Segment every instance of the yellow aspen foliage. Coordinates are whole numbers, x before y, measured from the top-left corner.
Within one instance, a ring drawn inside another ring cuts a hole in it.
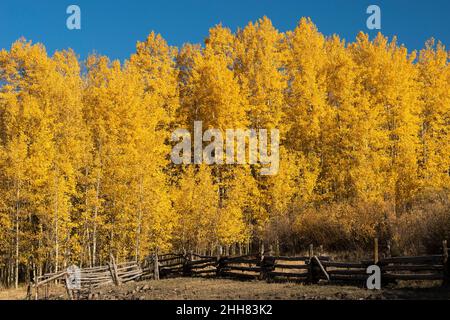
[[[236,55],[235,42],[236,40],[234,35],[229,28],[224,27],[220,24],[219,24],[209,30],[209,34],[205,41],[204,55],[207,57],[214,56],[220,56],[228,63],[228,67],[232,70],[234,64]]]
[[[308,162],[308,167],[316,168],[311,170],[321,172],[324,161],[323,149],[326,143],[323,133],[333,120],[334,111],[327,105],[326,78],[325,68],[327,60],[325,48],[325,38],[317,29],[310,19],[302,18],[295,30],[286,34],[287,48],[287,74],[289,86],[286,91],[286,104],[285,108],[287,132],[285,137],[287,146],[292,150],[301,151]],[[330,187],[326,179],[318,179],[315,188],[318,199],[330,196]]]
[[[215,128],[220,129],[224,132],[228,128],[246,128],[248,123],[246,116],[246,112],[248,104],[245,98],[241,93],[240,87],[233,73],[228,67],[228,62],[226,56],[214,54],[213,50],[208,45],[202,54],[196,54],[192,56],[193,61],[188,80],[183,89],[180,90],[189,92],[189,95],[184,96],[182,100],[183,110],[189,115],[187,120],[188,124],[192,126],[194,121],[203,121],[203,128]]]
[[[73,51],[56,52],[53,58],[56,70],[55,78],[52,87],[53,94],[50,98],[55,105],[54,114],[54,123],[51,129],[54,136],[53,140],[55,154],[52,166],[53,222],[55,226],[55,250],[56,270],[59,264],[63,264],[65,259],[64,255],[72,254],[72,246],[77,246],[70,238],[76,212],[72,200],[79,196],[76,189],[82,162],[83,148],[87,141],[85,133],[86,129],[83,119],[82,106],[82,82],[80,78],[80,67],[76,56]],[[65,245],[60,247],[60,243]]]
[[[318,156],[320,152],[317,147],[320,143],[321,131],[321,126],[326,115],[326,90],[324,69],[326,61],[326,56],[324,48],[325,44],[325,39],[323,35],[319,33],[315,25],[308,19],[303,18],[293,32],[287,32],[288,61],[287,64],[287,70],[289,86],[287,93],[286,100],[287,104],[285,110],[287,118],[289,122],[288,144],[294,149],[301,150],[308,154],[312,154]]]
[[[354,53],[356,62],[363,68],[362,78],[363,90],[367,95],[372,109],[378,113],[378,121],[374,121],[372,125],[381,125],[381,150],[377,151],[382,173],[386,178],[381,189],[385,190],[385,197],[392,199],[396,204],[396,208],[401,208],[414,194],[419,186],[418,181],[418,172],[417,155],[419,144],[419,138],[418,134],[420,128],[419,117],[421,106],[419,99],[419,87],[417,82],[418,70],[413,63],[415,59],[415,53],[409,54],[406,48],[397,44],[395,38],[390,42],[380,34],[371,42],[366,34],[360,34],[356,43],[352,45],[351,49]]]
[[[69,252],[68,239],[71,233],[71,216],[74,207],[72,201],[76,195],[77,172],[79,165],[80,150],[82,122],[81,103],[81,82],[77,60],[73,52],[56,52],[53,58],[48,57],[43,46],[37,45],[21,40],[13,45],[10,52],[2,51],[2,65],[5,84],[2,91],[3,125],[5,129],[4,151],[7,163],[4,168],[5,178],[15,185],[16,204],[14,205],[16,230],[15,244],[16,258],[20,260],[21,244],[26,248],[35,251],[28,254],[34,264],[42,263],[46,258],[51,257],[52,269],[57,271],[65,258],[63,255]],[[9,171],[17,168],[17,172]]]
[[[283,69],[286,58],[286,53],[284,41],[284,35],[274,28],[270,20],[266,16],[255,23],[250,23],[243,29],[237,31],[235,43],[235,56],[234,69],[242,89],[242,93],[247,98],[249,105],[247,116],[250,127],[256,129],[277,129],[285,133],[283,124],[284,116],[283,110],[285,102],[284,94],[287,86],[286,76]],[[263,177],[257,174],[253,174],[254,181],[250,184],[246,181],[247,185],[254,185],[252,209],[252,220],[255,227],[253,231],[255,235],[261,235],[267,227],[267,223],[272,217],[270,202],[274,191],[267,178]],[[247,181],[252,180],[249,176]]]
[[[266,16],[255,23],[250,23],[243,29],[238,31],[235,42],[236,51],[235,72],[239,79],[243,87],[243,91],[248,99],[250,106],[248,115],[252,128],[264,128],[268,129],[275,128],[281,129],[283,116],[284,98],[284,92],[287,86],[285,74],[282,70],[285,61],[284,38],[280,32],[274,28],[270,20]]]
[[[320,179],[327,180],[334,200],[341,201],[354,199],[365,200],[375,200],[383,197],[383,182],[385,181],[380,167],[381,163],[378,152],[382,146],[382,128],[377,110],[371,107],[369,98],[363,87],[362,79],[366,71],[358,65],[345,43],[336,35],[327,40],[325,48],[327,56],[326,72],[327,102],[334,119],[329,124],[323,131],[323,137],[326,142],[323,152],[324,163]]]
[[[247,119],[248,102],[233,71],[235,38],[229,30],[220,26],[211,29],[204,49],[188,45],[181,50],[178,61],[181,72],[180,90],[182,109],[187,115],[185,119],[187,125],[190,129],[195,121],[202,121],[203,129],[206,130],[210,128],[219,129],[224,138],[226,129],[246,129],[250,123]],[[245,217],[253,216],[256,207],[252,202],[258,201],[255,197],[251,200],[251,194],[257,191],[252,187],[253,178],[248,168],[214,165],[212,169],[213,182],[218,189],[218,198],[215,205],[217,209],[216,216],[215,242],[226,245],[243,241],[246,237]],[[247,186],[247,190],[241,188],[237,189],[238,183],[242,186]]]
[[[435,40],[430,40],[426,45],[425,49],[420,52],[418,66],[420,75],[419,79],[421,87],[421,93],[420,98],[422,102],[420,138],[420,173],[422,181],[424,187],[438,190],[450,187],[450,125],[449,121],[450,117],[450,68],[448,63],[449,55],[442,43],[435,44]]]
[[[145,84],[135,67],[121,67],[118,62],[110,63],[106,58],[92,56],[88,62],[89,78],[92,83],[85,96],[85,105],[88,124],[93,130],[94,144],[94,158],[98,158],[100,166],[99,195],[103,209],[96,213],[101,213],[102,217],[97,241],[101,241],[101,256],[106,259],[111,253],[123,258],[130,256],[141,257],[143,253],[156,248],[167,248],[171,233],[173,222],[165,177],[162,169],[166,164],[165,156],[169,150],[165,144],[164,135],[158,128],[164,119],[163,106],[152,104],[154,98],[145,93]]]
[[[194,69],[195,63],[202,57],[201,45],[185,44],[178,53],[176,57],[176,67],[179,71],[177,80],[179,91],[180,107],[179,111],[176,115],[176,122],[179,126],[184,128],[192,126],[191,119],[190,101],[190,97],[192,94],[192,86],[189,86]]]
[[[267,213],[261,204],[262,199],[255,180],[251,174],[251,170],[247,165],[234,168],[228,168],[218,167],[214,168],[216,181],[219,186],[220,199],[218,204],[219,212],[219,223],[217,229],[219,243],[225,245],[230,245],[236,243],[243,243],[249,240],[250,234],[257,234],[261,228],[264,220],[266,220]]]
[[[136,53],[131,56],[129,67],[134,68],[140,73],[143,79],[146,98],[151,112],[159,112],[164,111],[159,121],[171,126],[179,107],[178,85],[177,81],[178,71],[175,67],[175,63],[176,49],[168,46],[165,40],[158,34],[152,32],[144,42],[138,42],[136,46]]]
[[[140,195],[147,204],[144,217],[148,217],[144,225],[146,229],[142,233],[141,226],[137,225],[138,234],[142,239],[137,242],[141,244],[146,244],[147,249],[139,250],[146,252],[157,247],[162,250],[170,248],[171,231],[175,226],[176,217],[170,205],[170,191],[167,183],[168,178],[163,170],[168,167],[167,155],[170,151],[168,139],[174,127],[176,117],[179,113],[178,71],[175,67],[175,56],[178,50],[168,46],[165,40],[159,35],[151,33],[145,42],[138,42],[136,48],[136,54],[132,55],[127,68],[131,72],[135,73],[143,81],[142,96],[142,107],[146,109],[142,117],[142,125],[138,147],[139,160],[138,166],[135,170],[139,172],[138,176]],[[138,212],[143,211],[140,205]],[[140,212],[138,220],[142,219]]]
[[[293,152],[281,147],[280,154],[280,158],[284,160],[281,162],[279,171],[277,175],[265,177],[269,192],[267,196],[268,200],[266,204],[271,212],[271,219],[278,219],[279,217],[287,215],[294,205],[299,206],[304,205],[310,202],[314,195],[314,190],[319,172],[311,170],[314,168],[308,167],[308,163],[300,152]]]
[[[211,174],[211,170],[208,165],[188,166],[179,180],[173,196],[174,208],[179,218],[176,230],[176,240],[179,247],[185,250],[192,250],[195,248],[200,248],[204,249],[217,245],[219,241],[217,231],[219,212],[217,206],[219,199],[219,193],[218,186],[213,183],[213,178]]]

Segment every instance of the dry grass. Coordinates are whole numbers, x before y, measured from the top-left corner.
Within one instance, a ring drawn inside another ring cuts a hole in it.
[[[0,300],[21,300],[26,298],[26,295],[27,291],[26,287],[20,287],[17,289],[1,289],[0,287]]]

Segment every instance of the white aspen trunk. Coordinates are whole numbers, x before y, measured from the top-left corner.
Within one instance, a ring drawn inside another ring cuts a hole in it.
[[[21,186],[17,185],[16,196],[16,205],[15,226],[15,268],[14,281],[16,290],[18,288],[19,276],[19,218],[20,202],[19,204],[20,196],[20,187]]]
[[[141,179],[139,186],[139,207],[138,212],[139,210],[138,217],[138,221],[136,235],[136,242],[135,257],[137,263],[139,261],[140,251],[140,240],[142,229],[142,198],[143,188],[142,184],[142,180]]]
[[[87,266],[92,267],[91,249],[90,246],[90,234],[88,216],[87,214],[89,209],[88,188],[88,184],[86,184],[85,189],[85,211],[86,213],[84,223],[84,232],[82,256],[81,261],[82,259],[82,265],[85,263],[86,259],[86,250],[87,252],[88,258],[87,256],[88,261]],[[85,171],[85,177],[87,178],[89,174],[89,170],[86,166]]]
[[[16,224],[15,229],[16,235],[15,254],[15,274],[14,278],[15,284],[15,288],[18,289],[19,268],[19,223],[18,216],[16,213]]]
[[[40,225],[39,228],[40,231],[38,243],[39,253],[42,245],[42,243],[43,227],[41,223]],[[39,258],[38,262],[37,260],[38,268],[38,276],[42,276],[43,274],[43,270],[42,263]]]
[[[97,179],[96,192],[96,204],[94,210],[94,214],[93,231],[93,235],[92,254],[92,265],[95,266],[96,264],[97,241],[97,224],[98,208],[99,194],[100,182],[100,178],[98,175]]]
[[[59,199],[59,188],[58,181],[57,177],[55,178],[56,182],[55,209],[54,213],[55,225],[55,272],[56,274],[59,270],[59,203],[58,205]]]

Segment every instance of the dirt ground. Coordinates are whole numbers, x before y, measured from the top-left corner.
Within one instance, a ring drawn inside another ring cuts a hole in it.
[[[346,286],[322,284],[316,285],[306,285],[295,283],[268,283],[261,281],[242,281],[219,279],[185,278],[175,278],[157,281],[153,280],[123,284],[119,287],[109,286],[96,289],[86,294],[81,298],[92,300],[231,300],[235,299],[274,300],[280,299],[287,300],[333,300],[394,299],[441,299],[450,300],[450,289],[441,288],[438,283],[409,283],[405,287],[401,283],[393,287],[385,288],[379,291],[371,291],[355,286]],[[0,299],[24,299],[26,295],[26,289],[0,291]],[[67,299],[66,293],[62,287],[53,287],[50,291],[49,299]]]

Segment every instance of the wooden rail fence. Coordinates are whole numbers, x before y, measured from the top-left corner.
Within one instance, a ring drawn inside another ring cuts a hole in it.
[[[276,256],[269,253],[264,253],[234,256],[210,256],[191,253],[185,254],[155,254],[146,258],[142,263],[128,262],[116,264],[112,256],[109,265],[82,269],[80,271],[80,288],[76,290],[71,290],[68,284],[69,274],[67,270],[38,277],[29,285],[28,298],[40,299],[40,292],[44,292],[44,297],[48,298],[49,285],[56,282],[65,282],[69,299],[79,298],[100,286],[112,284],[118,285],[131,281],[177,277],[209,277],[228,278],[244,280],[289,281],[308,283],[317,283],[322,280],[331,283],[357,283],[364,284],[368,277],[367,268],[371,265],[380,266],[382,283],[387,283],[399,281],[420,280],[440,280],[444,286],[450,286],[450,261],[448,257],[447,241],[443,241],[443,253],[439,255],[389,257],[378,259],[377,240],[375,240],[375,247],[373,259],[353,262],[333,261],[329,256],[314,255],[312,245],[307,256]]]
[[[29,299],[33,298],[37,300],[43,295],[46,300],[49,296],[49,289],[52,284],[57,283],[64,283],[67,293],[69,299],[73,299],[90,293],[91,290],[101,286],[112,284],[118,285],[143,277],[144,271],[139,263],[133,262],[127,262],[116,264],[115,262],[113,257],[107,266],[102,266],[89,268],[79,269],[79,289],[74,289],[69,285],[70,277],[68,269],[61,271],[57,273],[47,274],[37,277],[33,283],[29,284],[28,288],[27,297]]]

